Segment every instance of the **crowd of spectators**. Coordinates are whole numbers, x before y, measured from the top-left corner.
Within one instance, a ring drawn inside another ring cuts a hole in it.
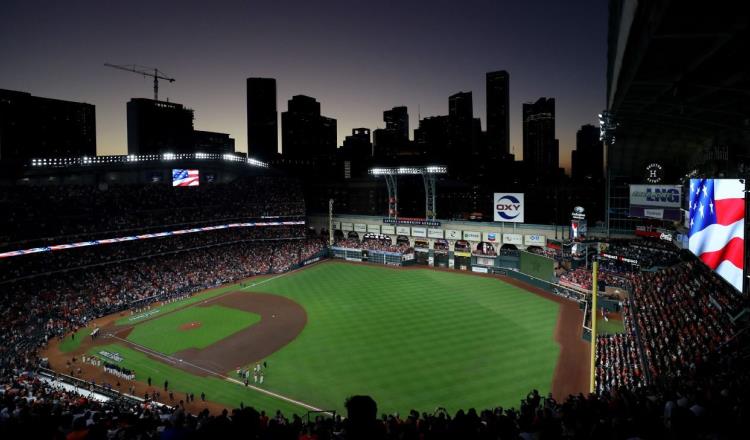
[[[679,254],[679,250],[672,244],[668,242],[655,240],[619,240],[609,242],[603,252],[609,255],[631,260],[632,264],[642,268],[667,267],[675,264],[680,261]]]
[[[630,304],[626,300],[621,311],[625,333],[599,335],[597,339],[596,362],[596,388],[597,392],[613,391],[621,387],[632,389],[648,385],[648,379],[644,373],[642,363],[642,351],[632,327],[632,322],[629,315],[630,309]]]
[[[544,247],[534,246],[530,246],[525,250],[528,252],[554,259],[559,260],[562,258],[562,252],[558,249],[553,249]]]
[[[3,336],[3,343],[0,347],[0,377],[13,368],[22,368],[33,363],[35,350],[51,338],[60,337],[68,331],[85,326],[93,319],[138,305],[146,298],[162,299],[189,294],[226,283],[261,274],[285,272],[324,249],[324,241],[318,238],[299,238],[282,240],[250,240],[197,248],[185,248],[175,252],[158,254],[136,259],[49,273],[2,284],[3,294],[0,298],[0,332]]]
[[[637,326],[644,344],[645,353],[652,376],[684,376],[704,362],[708,354],[715,351],[734,336],[735,328],[730,318],[733,311],[739,310],[743,305],[744,297],[736,293],[705,266],[696,261],[690,261],[653,273],[644,272],[641,276],[633,278],[633,290],[631,300],[635,313]]]
[[[79,267],[98,265],[184,250],[242,241],[302,238],[306,233],[304,226],[291,226],[243,227],[200,232],[98,245],[25,255],[21,257],[0,258],[0,282],[51,272],[73,269]]]
[[[304,200],[299,182],[291,178],[271,176],[241,177],[232,182],[207,184],[196,187],[173,187],[168,183],[101,185],[0,186],[0,211],[4,213],[0,221],[0,248],[12,250],[65,241],[75,241],[96,236],[148,230],[155,228],[161,230],[262,218],[299,217],[305,214]]]
[[[350,249],[359,249],[380,251],[398,253],[403,254],[414,253],[414,248],[407,243],[401,243],[393,244],[389,242],[381,240],[371,239],[360,241],[356,239],[346,238],[348,239],[341,239],[335,242],[335,246]]]

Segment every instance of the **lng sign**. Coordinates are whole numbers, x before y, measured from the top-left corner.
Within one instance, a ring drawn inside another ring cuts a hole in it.
[[[524,193],[494,193],[494,205],[493,209],[494,215],[494,221],[499,222],[509,222],[520,223],[524,222]]]

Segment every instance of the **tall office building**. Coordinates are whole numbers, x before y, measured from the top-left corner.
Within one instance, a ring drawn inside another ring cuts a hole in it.
[[[33,96],[29,93],[0,89],[0,160],[11,162],[15,161],[22,162],[34,158],[96,156],[96,137],[95,106],[90,104],[67,101]]]
[[[399,106],[383,112],[383,118],[386,125],[385,129],[393,132],[394,136],[398,139],[403,140],[408,140],[409,134],[409,120],[408,111],[406,106]]]
[[[332,155],[336,149],[337,124],[335,119],[326,117],[321,115],[320,103],[312,97],[301,95],[295,95],[288,102],[288,110],[282,113],[282,153],[285,157],[295,159],[308,159]]]
[[[530,177],[535,180],[543,180],[552,174],[557,175],[559,166],[559,143],[555,137],[555,98],[539,98],[535,103],[523,103],[523,160],[527,171],[533,173]]]
[[[449,159],[466,159],[477,152],[479,136],[481,135],[481,125],[478,119],[473,118],[473,103],[472,92],[459,92],[449,97],[448,134],[447,151],[448,149]]]
[[[407,106],[399,106],[383,112],[383,117],[385,124],[385,128],[381,128],[374,130],[373,135],[374,155],[381,159],[393,159],[398,155],[407,149],[409,142],[409,119]]]
[[[576,149],[571,153],[572,157],[571,164],[572,166],[571,175],[574,181],[597,181],[603,178],[604,157],[603,150],[603,144],[599,137],[600,133],[599,128],[589,124],[583,126],[577,131],[576,138]]]
[[[509,127],[509,75],[507,71],[501,70],[502,71],[488,72],[486,75],[486,96],[487,130],[487,152],[489,158],[499,158],[510,154],[509,141],[510,132]]]
[[[248,153],[249,157],[270,158],[278,153],[278,121],[276,87],[276,80],[272,78],[247,78],[247,119]]]
[[[193,152],[193,123],[194,113],[192,109],[185,108],[182,104],[160,101],[144,98],[133,98],[127,104],[128,154],[139,154],[186,153]]]

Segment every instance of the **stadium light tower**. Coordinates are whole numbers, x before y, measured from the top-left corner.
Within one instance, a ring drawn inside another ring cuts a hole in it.
[[[369,170],[369,174],[378,177],[383,176],[386,181],[388,192],[389,207],[388,210],[389,219],[397,220],[398,214],[398,196],[397,192],[398,176],[403,175],[422,175],[425,191],[425,218],[433,221],[436,217],[436,191],[435,176],[439,174],[447,174],[447,167],[440,165],[435,166],[409,167],[376,167]]]

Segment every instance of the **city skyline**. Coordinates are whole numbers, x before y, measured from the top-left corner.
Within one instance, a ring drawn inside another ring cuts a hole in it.
[[[382,112],[401,105],[408,106],[410,139],[421,118],[448,114],[448,97],[460,91],[473,91],[473,112],[486,131],[485,76],[489,71],[506,70],[510,73],[510,148],[521,159],[521,105],[545,95],[557,99],[557,136],[560,140],[560,165],[569,170],[576,131],[585,123],[596,123],[596,114],[605,107],[606,3],[592,1],[574,5],[538,2],[530,8],[528,2],[497,2],[479,1],[466,5],[438,2],[401,5],[398,13],[389,14],[388,8],[368,8],[366,20],[350,3],[329,2],[316,8],[305,3],[291,10],[272,5],[251,6],[234,2],[218,11],[182,2],[180,9],[161,2],[156,8],[139,2],[122,5],[100,5],[94,2],[78,2],[74,5],[11,3],[6,9],[9,25],[0,32],[0,47],[12,69],[0,70],[0,88],[24,91],[39,96],[96,104],[98,154],[124,154],[127,150],[126,103],[132,98],[152,96],[150,79],[105,68],[103,62],[156,66],[178,80],[160,87],[160,97],[196,110],[195,129],[229,133],[236,141],[238,152],[246,150],[247,138],[245,81],[249,77],[269,77],[277,79],[277,112],[286,111],[286,101],[299,94],[312,96],[321,103],[322,113],[337,120],[337,147],[354,127],[383,128]]]

